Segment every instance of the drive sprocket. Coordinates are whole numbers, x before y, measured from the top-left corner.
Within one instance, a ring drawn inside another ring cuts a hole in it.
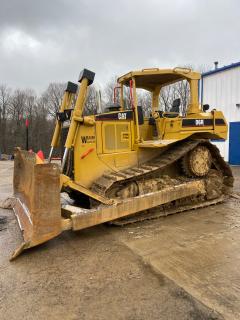
[[[206,176],[211,168],[212,164],[212,158],[211,154],[209,150],[206,146],[202,145],[199,145],[185,155],[182,159],[182,167],[185,174],[190,177],[195,177],[193,176],[201,177]]]

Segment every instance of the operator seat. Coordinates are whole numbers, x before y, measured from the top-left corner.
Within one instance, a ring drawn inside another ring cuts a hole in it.
[[[172,104],[172,108],[168,111],[170,112],[165,112],[163,116],[167,118],[175,118],[179,116],[181,101],[181,100],[182,99],[178,98],[174,100]]]
[[[172,104],[172,109],[171,107],[170,112],[172,112],[179,113],[179,109],[181,104],[181,100],[182,99],[178,98],[174,100]]]

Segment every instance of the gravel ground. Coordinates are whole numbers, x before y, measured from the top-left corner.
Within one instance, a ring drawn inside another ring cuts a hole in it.
[[[21,241],[21,235],[12,211],[0,209],[0,315],[1,320],[22,319],[112,319],[140,319],[179,319],[223,319],[222,315],[206,304],[195,298],[167,275],[160,271],[138,250],[133,245],[133,241],[141,240],[142,245],[146,239],[146,246],[149,246],[148,237],[155,237],[159,232],[158,226],[160,221],[156,220],[126,228],[119,228],[102,225],[77,232],[65,232],[55,239],[45,244],[27,251],[14,261],[10,263],[8,259],[11,253]],[[0,165],[0,200],[11,194],[12,162],[2,161]],[[148,236],[139,238],[140,230],[148,225]],[[162,252],[160,243],[157,251]]]

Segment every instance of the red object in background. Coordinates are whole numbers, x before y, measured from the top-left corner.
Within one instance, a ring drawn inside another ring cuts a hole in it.
[[[37,155],[43,162],[45,158],[44,159],[44,154],[42,150],[39,150],[37,153]]]
[[[25,121],[25,126],[28,127],[29,125],[29,121],[27,117]]]
[[[133,111],[134,109],[133,93],[133,80],[131,80],[129,81],[130,87],[130,100]]]

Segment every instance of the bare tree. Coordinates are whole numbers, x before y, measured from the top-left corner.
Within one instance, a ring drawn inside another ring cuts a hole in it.
[[[171,85],[166,86],[161,89],[160,94],[160,109],[164,111],[169,111],[172,107],[173,101],[178,98],[180,98],[181,103],[180,108],[180,114],[184,114],[186,110],[189,103],[190,93],[189,85],[187,81],[183,80]]]
[[[117,76],[113,76],[110,80],[106,85],[104,89],[104,98],[107,106],[113,103],[114,101],[114,88],[118,86],[117,83]],[[116,97],[115,95],[116,101],[116,103],[120,104],[120,91],[118,90],[115,91]]]
[[[0,138],[1,136],[0,143],[0,152],[6,152],[6,126],[7,122],[8,110],[10,100],[10,96],[11,90],[5,85],[0,85]]]
[[[9,113],[11,121],[11,132],[14,146],[19,146],[24,147],[24,137],[23,139],[24,134],[23,130],[24,124],[24,120],[23,120],[26,115],[26,93],[24,90],[16,89],[13,93],[10,100]]]
[[[56,116],[56,112],[58,112],[60,104],[61,104],[63,95],[66,88],[66,84],[64,83],[50,83],[47,89],[43,94],[47,108],[48,113],[51,117],[55,117]]]
[[[152,110],[152,100],[151,93],[149,91],[145,90],[141,89],[143,90],[138,90],[137,94],[138,102],[138,106],[139,104],[142,108],[144,113],[144,116],[149,117]]]
[[[84,108],[84,115],[89,115],[96,114],[98,110],[98,99],[99,99],[97,89],[92,85],[88,87],[87,95]]]
[[[55,119],[49,116],[46,98],[45,96],[41,96],[35,100],[35,106],[33,110],[32,120],[30,120],[29,130],[30,134],[30,140],[29,145],[34,151],[38,151],[40,149],[45,153],[43,154],[48,154],[55,123]]]
[[[36,107],[36,103],[37,99],[36,93],[32,89],[29,89],[25,90],[26,97],[25,106],[26,117],[30,120],[33,118]]]
[[[163,88],[162,89],[160,93],[160,108],[165,111],[169,111],[171,109],[174,99],[179,98],[181,99],[180,112],[183,116],[184,115],[186,114],[190,99],[190,88],[189,84],[187,80],[183,80],[171,85],[167,86]],[[186,65],[182,68],[187,68],[193,70],[197,70],[201,73],[202,73],[210,69],[210,67],[205,65],[202,65],[198,67],[195,67],[191,65]]]

